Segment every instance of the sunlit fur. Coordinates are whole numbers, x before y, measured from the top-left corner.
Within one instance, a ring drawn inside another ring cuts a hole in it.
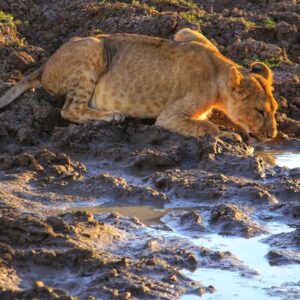
[[[253,74],[241,75],[241,73],[236,73],[234,77],[238,76],[239,78],[232,79],[232,89],[231,94],[227,95],[227,103],[225,111],[231,120],[243,128],[246,132],[255,136],[259,140],[274,138],[277,134],[277,129],[275,115],[278,105],[272,94],[272,82],[257,74]]]
[[[212,106],[222,111],[234,122],[243,128],[246,132],[255,136],[258,140],[262,140],[276,137],[277,133],[277,128],[275,115],[278,105],[272,94],[272,90],[273,78],[271,70],[263,63],[254,63],[249,70],[244,70],[237,64],[231,66],[228,82],[223,87],[220,97]],[[176,33],[175,40],[183,42],[186,41],[197,41],[208,47],[213,51],[222,56],[218,49],[203,35],[190,29],[186,28]],[[201,111],[194,114],[194,118],[200,120],[205,120],[211,109],[210,107],[207,111]],[[227,89],[228,85],[231,89]]]
[[[259,75],[251,75],[241,80],[240,89],[240,95],[238,94],[236,98],[240,97],[239,102],[235,111],[235,115],[238,120],[234,120],[248,132],[253,133],[258,139],[273,138],[277,135],[277,130],[275,117],[275,113],[278,107],[277,103],[272,94],[272,88],[271,83],[266,80]]]

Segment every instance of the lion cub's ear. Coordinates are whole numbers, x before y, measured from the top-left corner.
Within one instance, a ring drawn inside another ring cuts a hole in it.
[[[251,72],[259,75],[266,79],[271,85],[273,81],[273,79],[272,72],[270,68],[266,65],[264,63],[258,62],[256,62],[251,65]]]
[[[242,84],[242,80],[244,77],[238,69],[234,66],[235,67],[231,67],[229,77],[229,84],[231,88],[232,92],[232,96],[239,99],[243,99],[247,97],[248,95],[248,91],[249,90],[245,89],[245,80],[244,82],[243,80],[244,84]]]
[[[234,65],[233,67],[231,67],[229,75],[229,83],[233,90],[239,88],[240,84],[240,82],[243,76],[242,75]]]

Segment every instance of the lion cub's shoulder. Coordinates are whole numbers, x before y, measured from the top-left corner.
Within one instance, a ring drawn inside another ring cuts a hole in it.
[[[215,45],[202,34],[196,31],[192,30],[188,28],[186,28],[179,30],[174,36],[174,40],[180,42],[198,42],[204,45],[213,51],[219,52],[219,51]]]

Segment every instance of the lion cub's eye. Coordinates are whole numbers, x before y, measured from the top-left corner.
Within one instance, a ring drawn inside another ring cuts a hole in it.
[[[264,117],[264,111],[256,108],[256,110],[260,115]]]

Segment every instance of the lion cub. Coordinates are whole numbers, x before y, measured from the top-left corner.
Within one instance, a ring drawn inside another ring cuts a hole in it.
[[[66,100],[61,112],[62,117],[73,122],[80,123],[90,120],[122,121],[124,117],[147,118],[156,118],[157,125],[186,136],[198,137],[208,133],[215,137],[231,134],[222,132],[211,122],[205,119],[205,115],[213,108],[221,110],[234,122],[256,137],[261,140],[275,137],[277,133],[275,115],[277,104],[272,94],[272,71],[263,63],[254,63],[249,71],[245,69],[223,56],[213,44],[200,33],[184,28],[176,34],[174,41],[141,35],[125,34],[103,35],[84,38],[74,38],[60,47],[41,68],[26,77],[0,98],[0,108],[6,106],[28,89],[35,87],[42,87],[53,94],[66,94]]]

